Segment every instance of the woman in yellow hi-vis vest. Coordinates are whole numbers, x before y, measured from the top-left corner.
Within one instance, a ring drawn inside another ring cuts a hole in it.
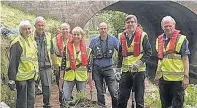
[[[20,22],[19,27],[20,35],[18,36],[12,41],[11,46],[10,52],[9,65],[8,72],[9,82],[8,84],[11,90],[15,90],[15,86],[16,84],[17,95],[16,104],[16,108],[34,108],[35,98],[35,80],[37,79],[38,67],[38,61],[37,57],[36,46],[33,40],[32,27],[29,21],[27,20],[25,20]]]
[[[91,73],[88,73],[87,70],[86,66],[88,65],[88,60],[86,48],[85,41],[83,40],[84,32],[80,27],[76,27],[72,30],[73,38],[73,39],[67,43],[67,47],[66,66],[64,74],[61,71],[60,74],[60,85],[61,85],[63,81],[63,94],[64,106],[67,106],[71,103],[76,102],[76,100],[82,99],[84,98],[84,94],[86,83],[87,79],[88,81],[88,76],[91,80]],[[75,96],[73,101],[72,97],[72,93],[74,85],[76,85],[77,90],[76,97]]]
[[[156,44],[156,49],[158,53],[158,58],[159,58],[156,76],[155,80],[159,83],[159,87],[160,97],[162,105],[162,108],[183,108],[184,98],[184,91],[188,85],[189,83],[189,65],[188,54],[190,54],[188,47],[188,41],[185,36],[180,34],[180,31],[175,29],[175,25],[176,23],[174,19],[170,16],[167,16],[162,19],[161,24],[162,30],[163,28],[164,33],[159,36],[158,36]]]

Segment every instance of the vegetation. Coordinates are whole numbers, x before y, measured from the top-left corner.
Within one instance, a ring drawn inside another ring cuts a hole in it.
[[[185,97],[184,97],[185,99],[184,104],[184,108],[196,108],[197,106],[197,85],[194,85],[192,84],[188,86],[185,92]],[[145,96],[145,102],[146,106],[148,106],[150,108],[161,108],[161,104],[159,92],[158,88],[154,85],[151,85],[153,86],[149,88],[152,88],[153,92],[147,93],[146,91]]]
[[[8,72],[8,53],[10,41],[11,39],[4,36],[1,36],[1,95],[0,99],[6,103],[10,106],[13,106],[15,98],[15,91],[10,91],[7,85],[8,81],[7,70]],[[29,20],[33,25],[35,17],[35,15],[29,13],[25,13],[19,9],[13,8],[7,5],[2,3],[1,6],[1,24],[3,25],[10,30],[11,29],[18,29],[18,25],[20,22],[21,21],[25,19]],[[54,20],[50,18],[47,18],[47,27],[46,25],[47,31],[48,31],[54,36],[57,34],[59,25],[60,25],[60,21]],[[10,37],[12,37],[11,35]]]
[[[124,24],[124,20],[127,14],[124,13],[119,11],[102,11],[98,18],[99,22],[105,22],[109,23],[110,29],[111,27],[111,32],[117,35],[123,31]]]
[[[94,16],[95,18],[96,16],[96,18],[99,23],[102,22],[106,22],[108,24],[109,30],[109,34],[114,34],[116,36],[123,31],[124,23],[124,19],[127,14],[124,13],[119,11],[101,11],[101,12]],[[89,28],[86,30],[85,31],[88,37],[87,38],[94,36],[99,34],[98,29],[98,28]],[[93,26],[95,27],[95,25]]]

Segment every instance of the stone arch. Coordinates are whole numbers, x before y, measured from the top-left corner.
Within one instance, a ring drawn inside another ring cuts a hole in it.
[[[99,7],[103,7],[101,8],[94,8],[97,6],[93,5],[90,9],[88,13],[84,14],[84,19],[89,19],[94,15],[91,14],[91,9],[94,9],[92,13],[96,13],[101,10],[109,10],[120,11],[129,14],[135,14],[138,18],[138,20],[148,34],[151,41],[151,44],[154,51],[150,61],[153,61],[153,63],[156,63],[156,56],[155,45],[155,41],[157,36],[162,33],[161,27],[160,26],[160,22],[163,17],[167,15],[171,16],[175,19],[177,23],[176,28],[180,30],[181,30],[182,34],[186,35],[190,43],[189,47],[191,52],[190,59],[191,67],[195,66],[196,68],[197,60],[197,42],[196,44],[197,36],[197,6],[196,8],[197,2],[195,1],[118,1],[116,2],[112,2],[108,4],[106,3],[102,3],[105,4]],[[154,69],[157,67],[153,65]],[[105,9],[104,7],[103,9],[104,5],[106,5]],[[85,22],[82,24],[85,24],[86,20]],[[98,11],[95,10],[98,9]],[[153,76],[155,75],[150,75]]]

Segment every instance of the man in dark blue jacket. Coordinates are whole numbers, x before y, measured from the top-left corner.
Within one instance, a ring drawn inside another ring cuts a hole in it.
[[[89,60],[89,67],[88,71],[92,71],[93,79],[94,79],[96,88],[97,90],[97,96],[98,102],[102,104],[103,105],[105,105],[104,91],[103,86],[104,85],[103,83],[104,79],[108,87],[108,89],[112,98],[112,107],[115,108],[117,107],[117,86],[115,77],[112,65],[113,65],[113,61],[112,58],[115,48],[117,51],[119,47],[119,43],[118,40],[115,36],[111,36],[107,33],[108,29],[108,27],[106,23],[102,22],[99,26],[99,30],[100,36],[94,37],[91,41],[89,47],[91,50],[91,52]],[[91,61],[93,62],[90,62]],[[92,67],[92,70],[91,69]]]

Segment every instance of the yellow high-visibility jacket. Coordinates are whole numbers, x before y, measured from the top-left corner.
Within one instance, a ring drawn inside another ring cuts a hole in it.
[[[181,35],[180,34],[176,42],[175,51],[178,53],[171,53],[164,56],[164,58],[158,61],[157,76],[159,78],[161,78],[163,75],[164,80],[169,81],[182,81],[184,76],[184,66],[180,53],[181,47],[185,39],[186,40],[187,40],[186,37],[187,36]],[[169,45],[169,42],[166,48],[164,48],[164,54],[167,50],[168,51],[170,43]],[[157,37],[156,44],[156,49],[158,52],[158,39]]]
[[[20,59],[19,65],[18,67],[18,71],[16,77],[16,81],[22,81],[34,78],[36,80],[38,76],[38,64],[37,51],[35,41],[30,37],[28,37],[28,40],[26,40],[21,36],[16,37],[12,42],[11,45],[16,44],[14,43],[19,42],[20,45],[22,49],[22,53]]]
[[[135,57],[132,55],[126,56],[128,57],[123,57],[122,67],[122,71],[124,72],[128,72],[129,68],[129,66],[130,66],[142,58],[143,54],[144,53],[141,53],[139,56]],[[145,35],[148,35],[144,32],[142,32],[142,35],[140,41],[140,52],[144,52],[143,51],[143,48],[142,43]],[[127,45],[127,52],[133,53],[134,51],[133,52],[134,48],[134,38],[129,48]],[[138,72],[141,72],[146,71],[146,65],[144,64],[138,68]]]

